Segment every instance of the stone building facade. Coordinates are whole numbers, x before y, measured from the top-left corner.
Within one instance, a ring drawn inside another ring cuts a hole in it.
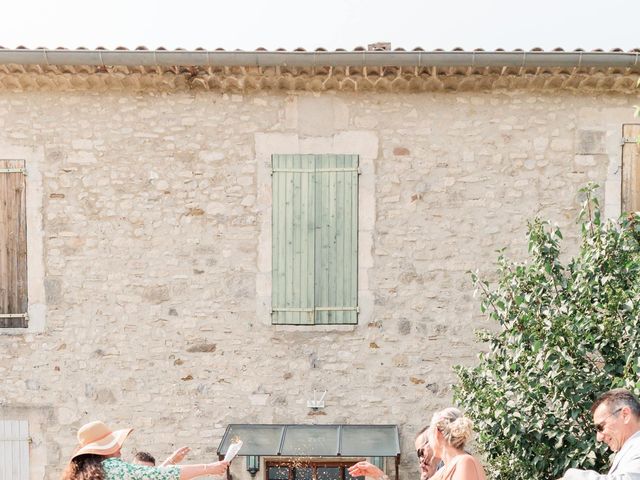
[[[3,65],[0,74],[0,158],[23,159],[26,163],[29,294],[29,327],[0,330],[0,419],[28,420],[30,432],[30,479],[57,479],[75,444],[75,430],[85,422],[100,418],[114,427],[135,426],[125,454],[141,448],[162,457],[181,444],[192,446],[194,460],[212,459],[228,423],[398,424],[402,454],[400,477],[414,479],[413,433],[429,420],[432,411],[450,404],[454,364],[472,364],[481,346],[474,342],[474,328],[491,326],[481,317],[468,272],[477,269],[491,277],[498,248],[506,247],[511,257],[522,258],[526,251],[526,220],[538,214],[561,226],[569,252],[575,249],[578,190],[591,180],[600,184],[606,215],[616,217],[621,209],[621,125],[633,122],[636,71],[586,71],[450,72],[424,79],[418,75],[378,84],[352,71],[331,77],[312,71],[261,73],[137,69],[133,67],[48,67]],[[358,325],[276,326],[271,323],[271,154],[358,154],[360,163],[358,226]],[[325,392],[325,408],[314,410],[306,406],[314,391]],[[233,466],[233,476],[249,478],[241,462]]]

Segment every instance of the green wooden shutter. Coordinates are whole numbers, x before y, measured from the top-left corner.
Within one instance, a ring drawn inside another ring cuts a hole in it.
[[[272,324],[314,324],[314,318],[314,201],[315,201],[313,180],[314,174],[314,157],[310,155],[274,155],[272,159],[273,177],[273,203],[272,226],[273,235],[272,252]]]
[[[315,192],[316,196],[315,275],[315,290],[316,324],[357,324],[357,242],[358,182],[358,157],[354,155],[318,155],[316,159]]]
[[[357,324],[357,263],[358,157],[354,155],[273,155],[272,160],[273,178],[272,253],[272,324]]]

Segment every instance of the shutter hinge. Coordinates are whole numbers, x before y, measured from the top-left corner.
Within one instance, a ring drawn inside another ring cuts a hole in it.
[[[356,172],[361,175],[361,171],[359,167],[353,168],[342,168],[336,167],[334,168],[322,168],[310,170],[308,169],[282,168],[271,169],[271,175],[276,172],[285,173],[337,173]]]
[[[312,308],[285,308],[273,307],[271,311],[271,313],[282,312],[292,312],[297,313],[312,312],[315,310]]]
[[[0,319],[7,318],[24,318],[28,320],[28,313],[23,313],[21,314],[0,314]]]
[[[622,137],[620,143],[621,146],[624,146],[625,144],[634,143],[640,144],[640,136],[636,136],[638,137]]]
[[[354,311],[359,312],[359,311],[358,307],[316,307],[315,310],[318,311]]]
[[[351,172],[355,172],[360,173],[360,171],[359,167],[352,167],[344,168],[336,167],[332,167],[330,168],[320,168],[315,170],[315,172],[337,173]]]
[[[0,168],[0,173],[21,173],[25,175],[27,175],[27,171],[26,168]]]
[[[282,312],[290,312],[299,313],[319,311],[354,311],[359,313],[359,307],[332,307],[298,308],[288,308],[274,307],[271,309],[271,313]]]

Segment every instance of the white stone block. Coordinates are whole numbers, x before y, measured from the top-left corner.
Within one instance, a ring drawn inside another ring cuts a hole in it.
[[[251,405],[256,406],[266,406],[270,395],[268,394],[253,394],[249,396],[249,397]]]
[[[208,162],[215,162],[223,160],[225,158],[225,154],[223,152],[217,151],[201,150],[203,151],[198,152],[198,158],[203,161]]]
[[[332,153],[334,149],[333,146],[333,137],[302,137],[299,142],[299,152],[294,152],[292,153],[315,154],[321,154]],[[342,152],[345,153],[350,153],[348,152]]]
[[[260,160],[270,159],[272,154],[295,153],[300,153],[298,135],[294,133],[265,133],[259,132],[254,135],[256,157]]]
[[[91,153],[83,151],[75,152],[69,154],[67,158],[67,163],[73,164],[88,165],[97,163],[97,159],[95,155]]]
[[[566,152],[571,151],[573,147],[573,143],[570,139],[560,138],[554,138],[551,142],[551,150],[558,152]]]
[[[72,148],[74,149],[83,150],[88,150],[92,149],[94,145],[92,141],[87,139],[74,139],[76,140],[72,140]]]
[[[378,148],[379,142],[377,134],[372,131],[349,131],[345,132],[342,132],[334,136],[334,153],[354,153],[367,158],[374,159],[378,157]]]
[[[577,166],[584,167],[595,166],[597,163],[595,157],[592,155],[575,155],[574,158],[574,162]]]

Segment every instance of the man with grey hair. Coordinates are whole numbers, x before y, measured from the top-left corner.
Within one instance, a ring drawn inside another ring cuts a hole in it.
[[[606,443],[615,454],[610,471],[606,474],[599,474],[595,471],[587,470],[569,469],[562,478],[566,480],[640,480],[640,402],[632,393],[624,389],[614,389],[603,394],[595,401],[590,410],[593,417],[597,441]]]

